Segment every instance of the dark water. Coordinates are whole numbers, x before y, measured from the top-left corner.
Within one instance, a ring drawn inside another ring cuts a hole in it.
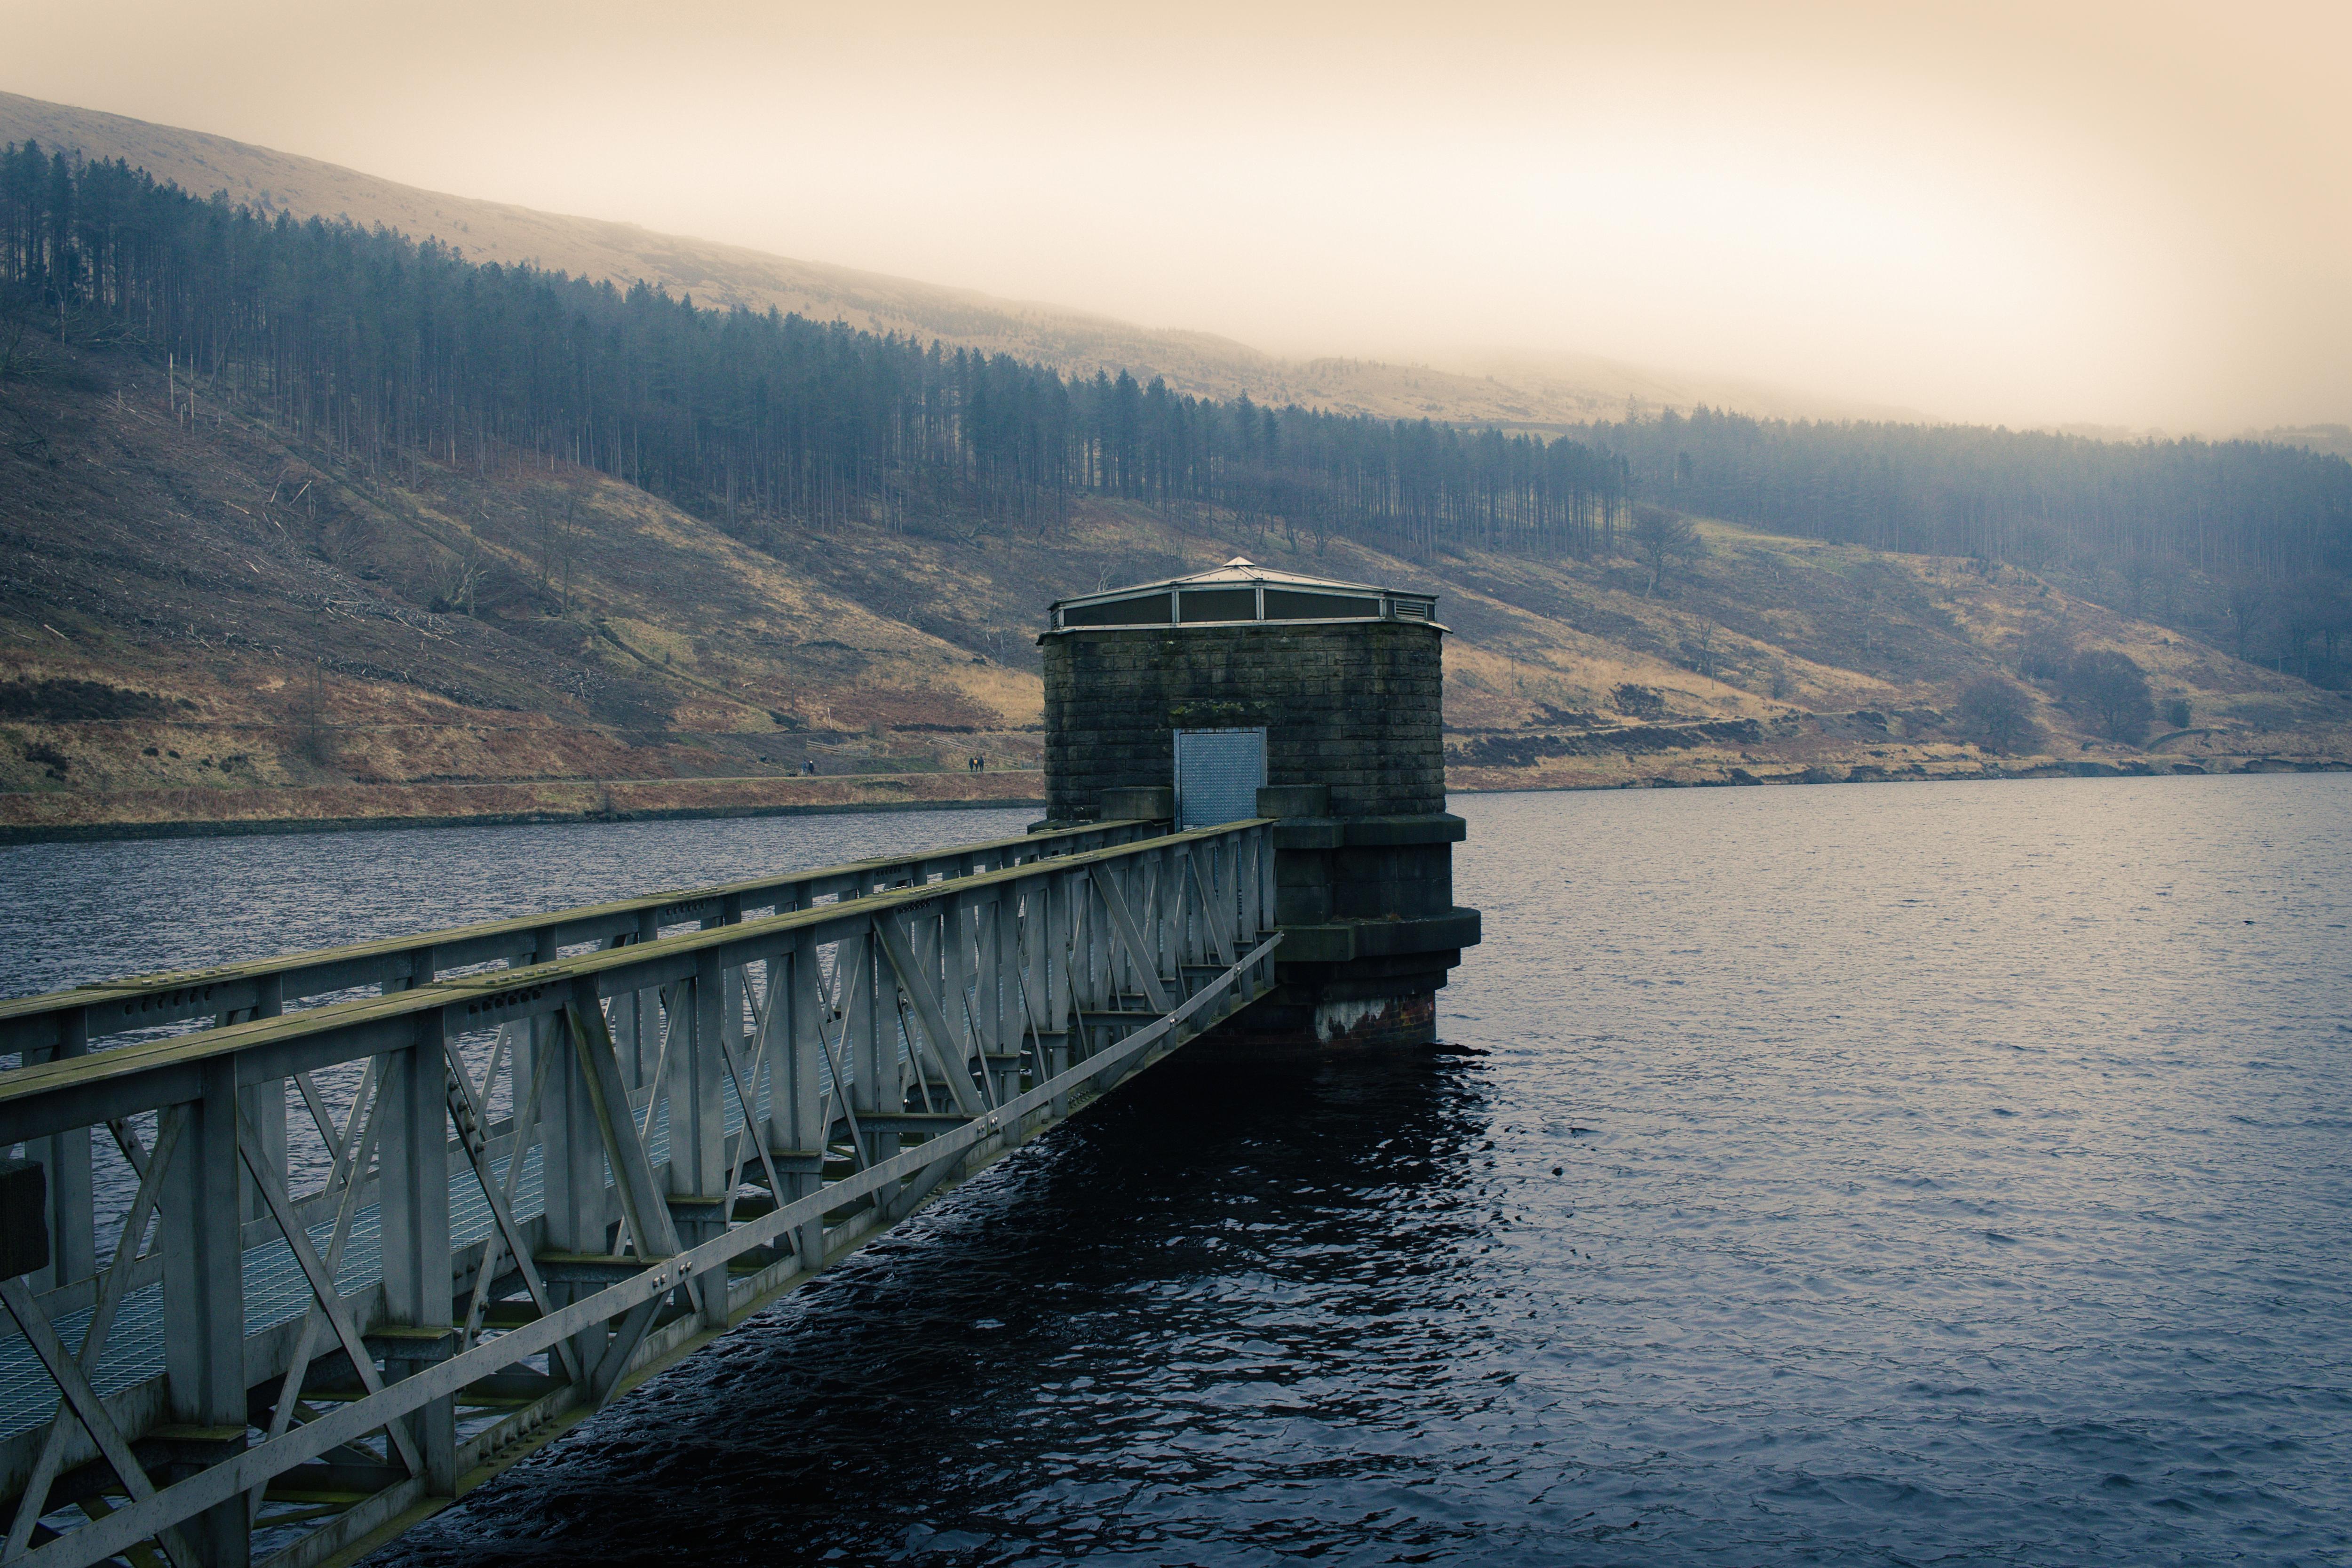
[[[383,1559],[404,1563],[818,1561],[1247,1563],[2352,1563],[2352,778],[2318,776],[1470,797],[1457,879],[1488,932],[1440,1004],[1448,1050],[1235,1081],[1164,1067],[407,1538]],[[579,829],[538,848],[610,854]],[[948,837],[961,823],[903,818],[907,834]]]
[[[619,824],[406,830],[0,847],[0,995],[20,995],[100,979],[191,968],[396,935],[908,851],[912,848],[1020,835],[1038,813],[1021,808]]]

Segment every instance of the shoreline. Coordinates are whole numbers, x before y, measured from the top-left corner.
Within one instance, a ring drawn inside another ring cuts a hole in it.
[[[1607,781],[1550,782],[1488,778],[1449,784],[1448,794],[1478,794],[1600,792],[1649,789],[1783,787],[1853,784],[2048,781],[2052,780],[2195,777],[2352,772],[2352,761],[2337,758],[2302,760],[2266,755],[2235,760],[2212,759],[2213,765],[2165,766],[2100,762],[2049,763],[2012,769],[1991,766],[1975,771],[1853,767],[1839,777],[1832,768],[1815,767],[1790,773],[1761,775],[1738,767],[1716,776],[1677,777],[1664,774]],[[1489,774],[1500,770],[1477,770]]]
[[[37,844],[457,827],[828,815],[863,812],[1043,806],[1042,775],[1032,771],[982,774],[940,773],[817,776],[810,778],[396,785],[340,785],[146,792],[102,796],[51,793],[0,795],[0,848]]]
[[[470,792],[596,796],[573,806],[551,799],[476,810],[289,813],[210,816],[125,816],[40,822],[21,820],[23,802],[108,805],[105,797],[74,797],[62,792],[0,796],[0,848],[32,845],[516,826],[568,825],[1045,806],[1034,771],[992,774],[846,775],[773,781],[631,781],[606,784],[570,782],[556,785],[496,784],[402,786],[311,786],[337,798],[394,795],[439,797]],[[2048,763],[2015,769],[1935,772],[1861,767],[1842,773],[1824,766],[1765,776],[1740,768],[1708,777],[1654,776],[1591,782],[1495,777],[1500,769],[1465,770],[1480,776],[1448,783],[1448,795],[1920,783],[2019,782],[2054,779],[2229,776],[2352,771],[2352,763],[2341,759],[2299,760],[2269,755],[2169,767],[2095,762]],[[681,800],[644,799],[625,805],[617,795],[743,795],[751,784],[834,798]],[[295,790],[238,791],[236,795],[283,797]],[[188,795],[223,792],[156,792],[182,804]],[[999,793],[988,787],[1000,781],[1027,787]]]
[[[565,826],[636,822],[1029,807],[1042,810],[1046,802],[1041,797],[790,804],[763,806],[671,807],[613,813],[509,813],[427,816],[211,819],[147,823],[96,823],[38,828],[0,826],[0,848],[44,844],[221,837],[538,825]]]

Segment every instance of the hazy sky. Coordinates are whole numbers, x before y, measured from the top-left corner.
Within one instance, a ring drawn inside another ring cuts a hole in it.
[[[0,89],[229,135],[443,191],[645,223],[786,253],[1224,333],[1283,353],[1431,357],[1465,350],[1587,353],[2011,424],[2076,420],[2231,433],[2248,426],[2352,418],[2352,1],[1911,5],[1815,4],[997,5],[447,5],[0,0]]]

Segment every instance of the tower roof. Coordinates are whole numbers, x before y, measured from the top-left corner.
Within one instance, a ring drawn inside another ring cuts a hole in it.
[[[1051,632],[1094,627],[1394,620],[1434,624],[1435,595],[1401,592],[1372,584],[1315,577],[1263,566],[1238,555],[1220,566],[1203,572],[1066,597],[1051,605]]]

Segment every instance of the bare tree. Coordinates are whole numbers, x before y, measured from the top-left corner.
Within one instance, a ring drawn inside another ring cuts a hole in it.
[[[537,594],[543,606],[553,599],[558,616],[569,616],[572,563],[582,529],[578,517],[579,496],[576,491],[567,496],[560,517],[551,510],[537,513],[536,541],[538,563]]]
[[[1717,626],[1713,621],[1702,619],[1698,623],[1697,636],[1684,640],[1682,647],[1695,671],[1708,679],[1717,679],[1721,657],[1717,645]]]
[[[325,767],[332,763],[335,750],[328,715],[322,665],[313,664],[306,679],[295,689],[289,715],[290,749],[297,757],[315,766]]]
[[[1670,567],[1687,564],[1707,553],[1704,539],[1686,516],[1654,505],[1643,503],[1635,505],[1630,536],[1638,557],[1650,567],[1650,576],[1642,596],[1651,597]]]
[[[449,550],[436,563],[439,602],[433,607],[472,616],[476,614],[477,595],[487,565],[478,542],[469,538],[463,552]]]
[[[1984,751],[2002,754],[2018,754],[2039,750],[2042,737],[2029,692],[2016,682],[2000,675],[1986,675],[1972,682],[1961,693],[1956,710],[1961,731]]]
[[[2063,624],[2053,620],[2042,620],[2026,630],[2018,652],[2018,673],[2029,679],[2062,680],[2074,662],[2076,649],[2074,636]]]
[[[22,346],[27,331],[27,324],[21,300],[0,301],[0,382],[5,382],[20,368],[22,362]]]
[[[2118,569],[2118,574],[2125,587],[2127,614],[2134,618],[2141,618],[2149,589],[2158,575],[2157,565],[2145,551],[2134,549],[2127,554]]]
[[[2313,574],[2302,579],[2280,595],[2278,616],[2285,657],[2298,662],[2302,675],[2308,680],[2313,674],[2309,646],[2315,638],[2326,638],[2331,660],[2336,632],[2343,621],[2346,598],[2346,580],[2325,574]]]
[[[2232,626],[2235,655],[2242,659],[2248,658],[2250,643],[2254,631],[2269,618],[2274,596],[2274,585],[2265,578],[2249,573],[2231,579],[2225,588],[2227,613]]]
[[[2156,713],[2144,672],[2128,656],[2111,650],[2092,650],[2080,655],[2069,670],[2063,686],[2070,702],[2090,713],[2108,739],[2134,744],[2144,739]]]

